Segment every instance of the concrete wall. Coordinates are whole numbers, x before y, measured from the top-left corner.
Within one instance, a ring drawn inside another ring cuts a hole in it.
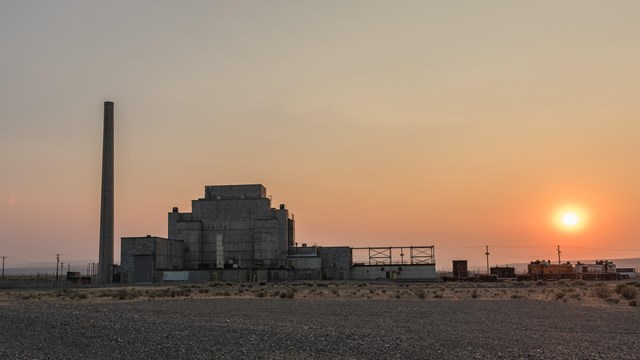
[[[160,238],[156,238],[155,263],[155,270],[161,270],[180,269],[184,268],[184,242],[179,240],[171,240]]]
[[[318,269],[299,269],[289,270],[285,269],[277,270],[259,270],[237,269],[227,269],[223,270],[189,270],[185,281],[194,282],[210,282],[214,281],[237,282],[253,282],[268,281],[272,282],[285,281],[321,280],[321,271]],[[154,276],[155,281],[162,281],[162,279],[170,279],[183,278],[185,272],[179,271],[158,271]],[[169,282],[180,281],[182,280],[168,280]]]
[[[253,197],[256,198],[266,198],[266,189],[263,185],[259,184],[250,184],[248,185],[227,185],[205,186],[205,198],[210,199],[217,197],[226,198]]]
[[[158,271],[154,276],[154,281],[160,281],[164,279],[180,278],[192,282],[210,282],[214,281],[237,282],[249,282],[268,281],[272,282],[287,281],[322,280],[324,276],[323,270],[297,268],[293,269],[251,270],[245,269],[203,270],[189,270],[186,277],[181,271]],[[423,265],[363,266],[356,266],[351,269],[346,270],[344,274],[345,280],[400,280],[433,281],[439,280],[435,271],[435,265],[427,264]],[[337,278],[333,280],[341,280]]]
[[[384,280],[388,279],[393,280],[437,280],[438,278],[434,264],[406,265],[364,265],[354,266],[351,270],[350,276],[352,280]]]
[[[285,266],[285,257],[279,258],[278,247],[279,240],[276,229],[277,229],[278,223],[276,219],[259,219],[255,221],[254,236],[254,264],[256,268],[279,268]]]
[[[120,269],[121,273],[121,282],[133,282],[134,266],[134,255],[149,255],[153,256],[155,253],[155,237],[128,237],[126,238],[121,238],[121,265]]]
[[[304,257],[288,257],[287,262],[288,268],[293,269],[311,269],[320,270],[322,262],[320,256],[306,256]]]
[[[318,247],[318,254],[322,260],[322,264],[323,278],[329,280],[346,280],[350,279],[350,275],[352,263],[352,251],[350,247],[342,246],[344,247]]]
[[[134,265],[134,257],[144,255],[153,257],[153,266],[154,270],[182,269],[184,265],[184,258],[183,254],[184,245],[182,241],[174,240],[170,240],[158,237],[146,236],[148,237],[129,237],[121,239],[121,281],[128,283],[133,282],[135,272]],[[160,280],[154,276],[154,281]]]
[[[202,241],[202,223],[199,221],[179,221],[176,226],[178,234],[177,238],[174,240],[180,240],[184,242],[184,265],[186,269],[198,269],[202,261],[202,251],[201,247]]]

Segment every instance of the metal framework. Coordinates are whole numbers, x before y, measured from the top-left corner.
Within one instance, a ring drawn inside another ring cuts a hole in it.
[[[368,265],[390,265],[413,264],[435,264],[435,253],[434,246],[410,246],[408,247],[365,247],[351,248],[354,250],[368,250],[369,258]],[[409,262],[405,262],[404,258],[406,254],[405,249],[409,249]]]

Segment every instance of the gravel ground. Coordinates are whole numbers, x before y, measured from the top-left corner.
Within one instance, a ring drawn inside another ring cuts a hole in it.
[[[0,302],[0,359],[113,359],[117,358],[204,359],[218,358],[267,359],[299,358],[314,359],[408,359],[467,359],[471,358],[494,359],[535,358],[558,359],[640,359],[640,312],[638,308],[614,308],[570,305],[557,301],[506,300],[375,300],[331,299],[247,299],[222,298],[208,299],[109,301],[4,300]]]

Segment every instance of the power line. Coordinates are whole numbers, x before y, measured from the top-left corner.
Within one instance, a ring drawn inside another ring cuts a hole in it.
[[[439,249],[464,249],[477,248],[481,248],[484,246],[461,246],[459,247],[436,247]]]
[[[613,249],[595,248],[578,247],[574,246],[564,246],[568,248],[587,250],[591,250],[608,251],[640,251],[640,249]]]
[[[60,254],[56,254],[56,271],[55,286],[57,289],[58,281],[58,275],[60,259]]]

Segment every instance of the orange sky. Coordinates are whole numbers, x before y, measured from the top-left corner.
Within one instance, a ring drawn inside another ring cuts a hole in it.
[[[259,2],[120,3],[98,4],[61,1],[54,4],[0,3],[0,166],[0,256],[7,255],[8,264],[54,260],[57,252],[67,259],[97,259],[98,244],[102,101],[114,100],[116,108],[116,236],[166,235],[166,216],[174,205],[188,212],[191,200],[203,196],[204,185],[263,183],[277,204],[285,202],[296,216],[297,241],[322,245],[435,245],[438,268],[449,267],[451,259],[469,259],[472,267],[485,264],[484,245],[490,245],[492,265],[556,258],[556,245],[560,245],[565,259],[640,257],[638,210],[640,195],[638,96],[640,91],[639,3],[586,1],[507,3],[499,1],[403,2],[402,6],[383,1],[321,2],[314,4],[291,1]],[[551,217],[558,208],[574,204],[589,212],[589,221],[580,232],[566,233],[554,226]]]

